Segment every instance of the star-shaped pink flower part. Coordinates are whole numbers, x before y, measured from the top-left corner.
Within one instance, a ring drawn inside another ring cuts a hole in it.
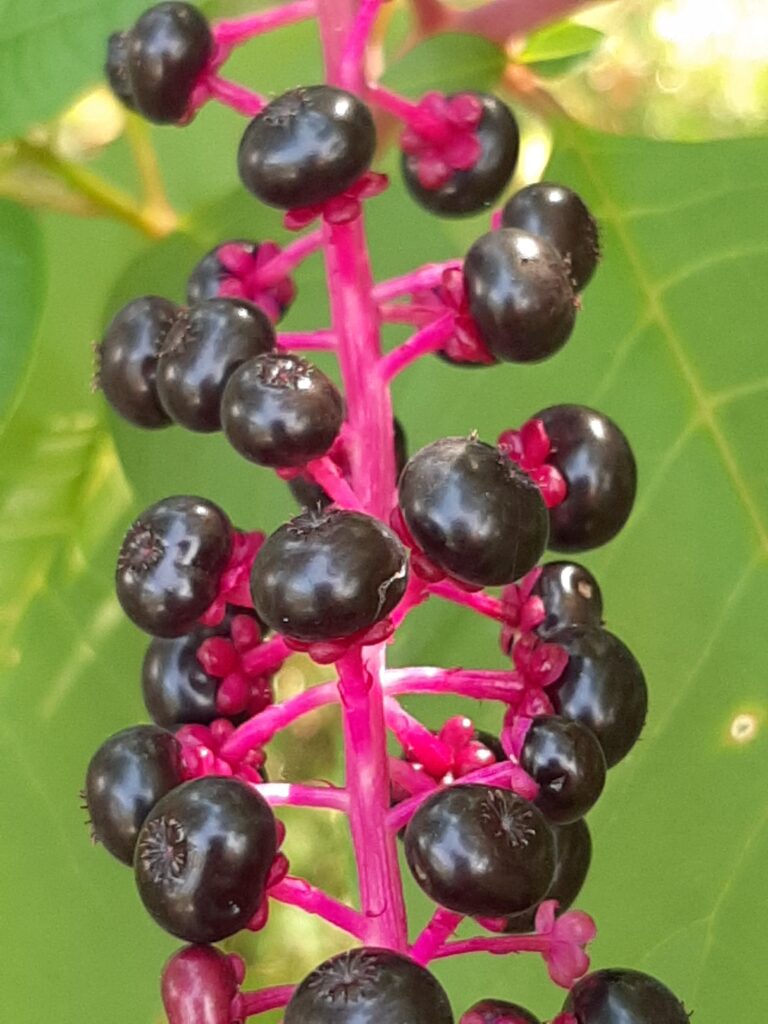
[[[550,937],[548,949],[541,953],[546,962],[549,974],[555,983],[565,988],[571,988],[576,981],[589,970],[590,961],[584,947],[596,937],[596,927],[592,918],[586,913],[576,910],[566,912],[559,917],[555,917],[558,904],[556,900],[546,900],[540,906],[536,914],[535,923],[536,934]]]
[[[497,443],[500,449],[533,479],[537,484],[547,507],[552,508],[558,505],[565,499],[567,491],[565,480],[557,469],[547,461],[552,449],[543,421],[538,419],[530,419],[518,430],[507,430],[500,435]]]
[[[401,138],[401,146],[414,168],[417,179],[423,188],[436,191],[447,182],[455,171],[466,171],[474,167],[481,154],[482,148],[476,131],[483,114],[483,106],[479,98],[470,94],[460,94],[450,97],[437,92],[429,92],[421,99]]]

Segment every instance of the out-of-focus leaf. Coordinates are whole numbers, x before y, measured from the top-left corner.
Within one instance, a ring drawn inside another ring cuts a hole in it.
[[[603,33],[591,27],[568,21],[564,21],[543,28],[533,33],[527,38],[524,48],[517,56],[517,61],[528,66],[539,75],[543,77],[553,77],[566,73],[588,58],[598,49],[605,37]]]
[[[416,98],[431,90],[452,92],[463,89],[482,91],[492,90],[500,78],[506,65],[506,57],[502,48],[479,35],[460,33],[445,33],[430,37],[416,46],[388,68],[383,78],[384,85]]]

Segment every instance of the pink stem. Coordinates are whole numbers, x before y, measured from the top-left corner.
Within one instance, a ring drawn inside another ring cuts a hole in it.
[[[441,284],[443,275],[446,270],[453,269],[461,267],[461,261],[455,259],[442,263],[428,264],[404,275],[381,282],[373,288],[373,298],[375,302],[380,303],[405,295],[435,287]]]
[[[251,117],[256,115],[263,109],[267,102],[265,98],[249,89],[212,74],[207,77],[205,84],[210,97],[246,116]]]
[[[222,746],[221,755],[224,759],[238,760],[245,756],[251,749],[261,747],[268,743],[276,733],[287,727],[298,719],[316,709],[339,701],[338,688],[335,681],[310,688],[282,703],[271,706],[251,718],[236,729]]]
[[[361,905],[367,921],[365,943],[405,951],[407,943],[407,924],[394,833],[386,828],[390,794],[382,700],[378,664],[364,663],[360,649],[353,649],[338,664],[343,712],[345,752],[347,767],[346,785],[349,796],[349,820],[357,866]],[[377,651],[378,661],[383,661],[383,651]]]
[[[357,14],[347,36],[340,60],[338,73],[340,84],[351,91],[359,91],[365,72],[365,52],[368,40],[383,0],[360,0]]]
[[[404,752],[410,759],[422,764],[428,773],[439,779],[448,772],[452,764],[453,758],[450,748],[437,737],[424,725],[404,710],[392,696],[385,696],[384,701],[386,726],[391,730],[402,747]]]
[[[412,324],[416,326],[422,326],[431,320],[435,319],[435,310],[409,303],[405,304],[385,303],[379,306],[379,314],[382,322]]]
[[[379,366],[379,372],[383,380],[388,381],[419,359],[440,349],[452,336],[454,332],[454,314],[445,314],[430,324],[422,328],[404,343],[381,359]]]
[[[393,695],[408,694],[439,694],[452,693],[476,700],[494,700],[514,705],[525,691],[525,684],[517,672],[509,671],[453,669],[423,667],[386,670],[383,675],[385,693]]]
[[[538,792],[538,785],[522,768],[507,761],[494,764],[470,773],[457,780],[459,784],[479,784],[500,786],[511,789],[528,800],[534,799]],[[424,800],[429,794],[420,793],[401,802],[389,811],[387,822],[388,827],[395,833],[407,823]]]
[[[270,782],[254,785],[258,792],[273,806],[293,806],[309,808],[319,808],[347,812],[349,807],[349,798],[346,790],[331,786],[325,787],[313,787],[299,784]]]
[[[398,786],[411,795],[433,791],[439,786],[430,776],[423,771],[418,770],[414,765],[399,758],[389,757],[389,773],[392,784]]]
[[[288,275],[298,264],[323,247],[323,231],[318,229],[298,238],[284,247],[281,252],[264,264],[256,273],[256,282],[259,288],[265,288],[275,284]]]
[[[284,1007],[290,1001],[296,986],[276,986],[257,991],[241,993],[235,1000],[234,1012],[241,1018],[252,1016],[272,1010]]]
[[[251,650],[243,654],[241,658],[241,668],[248,675],[256,676],[277,671],[288,657],[294,653],[281,636],[277,636],[260,644]]]
[[[361,914],[348,905],[336,900],[322,890],[302,879],[288,876],[277,885],[269,889],[269,896],[281,903],[299,908],[306,912],[320,917],[334,926],[358,939],[364,938],[366,922]]]
[[[316,13],[316,0],[295,0],[293,2],[235,19],[221,20],[212,26],[212,31],[216,44],[228,51],[254,37],[287,25],[314,17]]]
[[[377,83],[375,86],[370,86],[366,91],[366,97],[369,101],[392,115],[407,124],[411,122],[418,114],[418,104],[396,93]]]
[[[463,920],[464,915],[439,907],[431,919],[411,946],[410,955],[415,961],[423,965],[428,964],[435,956],[437,951],[456,930]]]
[[[308,332],[279,332],[277,336],[278,346],[283,351],[301,350],[334,351],[337,346],[336,338],[333,332],[329,330],[316,330]]]
[[[430,593],[454,603],[468,607],[481,614],[503,622],[505,617],[502,602],[498,599],[491,596],[481,591],[469,592],[465,590],[448,580],[444,580],[429,585]]]
[[[550,943],[550,935],[524,935],[522,936],[483,936],[446,943],[436,950],[433,955],[433,959],[478,952],[483,952],[500,955],[523,952],[537,952],[544,953],[548,951]]]
[[[341,508],[362,511],[363,507],[357,496],[343,476],[340,469],[328,456],[308,462],[304,470],[330,497],[335,505]]]

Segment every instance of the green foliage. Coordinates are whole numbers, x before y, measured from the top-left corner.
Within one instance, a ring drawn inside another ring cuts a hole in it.
[[[491,90],[501,77],[506,63],[506,57],[502,48],[481,36],[458,33],[446,33],[430,37],[407,52],[389,68],[383,77],[384,85],[413,97],[419,97],[425,92],[431,90],[450,92],[470,88],[481,91]]]
[[[531,34],[526,40],[524,48],[517,56],[518,62],[527,65],[541,77],[554,77],[572,70],[592,55],[600,47],[605,35],[597,29],[572,22],[565,21],[549,25]]]
[[[634,516],[620,538],[585,559],[603,585],[608,625],[628,642],[647,670],[652,710],[642,743],[612,775],[591,821],[596,859],[580,904],[600,925],[594,962],[650,969],[679,991],[699,1024],[763,1019],[768,1011],[762,914],[767,901],[768,803],[764,778],[768,741],[764,615],[768,600],[768,458],[764,441],[768,388],[764,325],[768,312],[768,140],[688,146],[614,138],[560,125],[549,177],[580,190],[602,224],[605,259],[587,290],[574,339],[545,365],[464,371],[428,358],[395,384],[395,403],[413,450],[436,437],[477,429],[485,440],[551,402],[581,401],[604,410],[624,427],[639,457],[640,493]],[[148,288],[181,300],[187,269],[220,236],[282,237],[277,216],[237,191],[233,155],[240,126],[233,115],[204,113],[188,130],[157,132],[166,176],[193,210],[181,232],[159,243],[145,244],[121,227],[45,214],[41,246],[33,220],[14,208],[0,206],[0,233],[15,243],[0,258],[2,400],[10,417],[0,437],[0,756],[5,834],[0,850],[6,936],[0,1019],[23,1023],[155,1024],[159,1016],[158,967],[175,945],[149,922],[134,895],[130,872],[88,845],[77,798],[88,757],[107,734],[143,717],[137,682],[144,641],[120,616],[110,586],[115,550],[130,517],[161,494],[186,487],[220,499],[243,526],[272,528],[290,512],[284,488],[269,474],[236,459],[219,438],[194,437],[175,428],[146,434],[104,417],[103,402],[89,393],[90,345],[120,302]],[[367,212],[377,277],[464,252],[488,220],[438,222],[408,201],[391,158],[392,186]],[[435,601],[415,612],[393,654],[394,663],[501,666],[495,627]],[[514,998],[547,1017],[560,1001],[537,958],[466,958],[437,965],[458,1012],[483,995]],[[343,895],[343,830],[305,832],[298,811],[291,820],[294,866]],[[255,985],[292,980],[283,952],[296,936],[281,922],[248,947]],[[273,60],[286,86],[304,76],[306,26],[277,36],[254,77],[269,80]],[[299,275],[300,296],[286,329],[328,324],[318,256]],[[311,765],[283,751],[282,771],[319,777],[336,770],[322,733],[296,741],[319,752]],[[89,41],[134,13],[103,3],[76,26]],[[457,709],[455,701],[411,701],[433,725]],[[339,937],[308,930],[299,934],[317,960]],[[755,737],[738,744],[729,731],[737,714],[755,715]],[[464,708],[487,727],[499,726],[499,708]],[[409,883],[415,928],[430,909]],[[49,78],[49,100],[81,81]],[[3,276],[7,252],[16,259],[13,289]],[[33,349],[37,356],[25,375],[22,352]],[[439,60],[460,67],[460,53]]]

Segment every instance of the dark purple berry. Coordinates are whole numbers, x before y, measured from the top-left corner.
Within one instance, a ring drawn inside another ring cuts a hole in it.
[[[374,124],[368,107],[354,95],[326,84],[290,90],[267,105],[251,122],[243,135],[238,156],[239,173],[245,187],[263,202],[279,208],[288,209],[321,203],[345,191],[367,170],[373,156],[376,141]]]
[[[159,351],[180,310],[175,304],[163,298],[155,296],[144,296],[127,304],[114,316],[97,348],[97,371],[96,380],[110,405],[124,418],[137,426],[150,429],[164,427],[171,422],[159,399],[156,380]]]
[[[463,1013],[458,1024],[541,1024],[538,1018],[522,1006],[502,1000],[492,999],[485,999],[476,1003]]]
[[[635,970],[614,968],[595,971],[579,980],[572,988],[563,1007],[563,1011],[573,1014],[579,1024],[689,1024],[689,1015],[675,994],[654,977]]]
[[[237,451],[247,459],[261,465],[279,468],[298,467],[325,454],[333,443],[343,422],[344,406],[342,397],[333,381],[314,365],[301,357],[290,354],[267,353],[245,362],[231,375],[224,391],[221,404],[221,421],[227,439]]]
[[[445,216],[461,216],[476,213],[490,206],[505,188],[515,168],[519,149],[519,129],[515,118],[507,106],[494,95],[469,92],[482,103],[482,117],[475,131],[480,147],[480,154],[475,164],[468,170],[455,170],[444,184],[434,189],[427,188],[420,183],[417,172],[419,157],[403,154],[402,169],[406,187],[418,203],[431,212]]]
[[[601,745],[609,768],[623,759],[639,737],[647,714],[647,688],[642,669],[628,648],[615,636],[602,628],[569,627],[547,636],[549,640],[562,646],[568,654],[568,663],[561,677],[547,692],[558,715],[583,723],[595,734]]]
[[[472,317],[482,339],[495,357],[502,361],[521,362],[536,362],[552,356],[565,344],[574,326],[576,311],[575,295],[564,263],[557,251],[545,240],[516,229],[506,228],[483,235],[468,251],[464,264],[464,278]]]
[[[192,91],[213,53],[213,41],[207,20],[195,6],[180,2],[165,2],[156,5],[143,13],[128,34],[128,71],[136,108],[146,118],[157,123],[175,123],[184,119]]]
[[[219,255],[222,246],[237,246],[246,257],[254,259],[259,247],[258,243],[245,240],[238,239],[220,243],[211,249],[200,259],[191,272],[187,281],[187,302],[191,306],[206,300],[219,297],[221,284],[230,278],[230,273],[221,261]]]
[[[551,826],[555,842],[556,865],[554,878],[544,898],[558,900],[558,915],[570,907],[578,895],[584,883],[590,866],[592,849],[590,834],[584,818],[570,824],[561,826]],[[520,934],[534,931],[536,914],[539,904],[535,904],[532,908],[507,918],[505,932],[512,934]]]
[[[637,471],[634,456],[626,437],[615,423],[603,414],[584,406],[572,404],[551,406],[534,415],[543,421],[552,446],[548,461],[557,468],[565,479],[567,491],[564,501],[550,511],[550,547],[554,550],[566,552],[582,551],[600,546],[613,538],[625,524],[633,507],[637,484]]]
[[[536,564],[547,544],[547,512],[539,490],[532,480],[496,448],[473,438],[449,437],[425,446],[408,461],[399,481],[400,506],[408,528],[420,547],[430,559],[449,574],[468,583],[483,586],[509,583],[521,577]]]
[[[333,509],[323,512],[305,512],[282,526],[264,542],[254,561],[251,578],[251,590],[256,611],[269,627],[293,639],[308,642],[338,639],[366,630],[387,616],[401,599],[407,583],[407,553],[397,536],[376,518],[357,512]]]
[[[137,836],[145,819],[160,798],[182,782],[181,747],[171,733],[152,725],[139,725],[122,730],[106,740],[91,758],[86,775],[85,798],[94,836],[116,859],[132,865]]]
[[[284,1024],[453,1024],[453,1017],[446,993],[431,973],[411,959],[393,951],[374,947],[362,947],[339,954],[320,964],[299,984],[285,1010]]]
[[[535,803],[551,823],[568,824],[584,816],[595,803],[603,790],[606,774],[605,756],[595,735],[587,726],[569,719],[546,715],[534,718],[526,737],[520,759],[521,766],[533,777],[540,787]]]
[[[543,601],[546,617],[537,628],[538,633],[544,634],[570,625],[600,626],[602,622],[602,595],[596,579],[586,568],[575,562],[555,561],[544,564],[541,568],[541,573],[530,593]]]
[[[522,911],[541,900],[552,882],[555,866],[555,847],[552,831],[540,811],[531,803],[509,790],[479,785],[453,785],[430,795],[411,818],[405,833],[405,853],[411,871],[420,887],[437,903],[463,914],[496,917]]]
[[[269,805],[252,787],[234,778],[207,776],[182,784],[159,801],[146,819],[138,837],[134,860],[136,882],[143,904],[158,924],[170,933],[191,942],[214,942],[234,934],[248,922],[262,902],[267,876],[277,849],[276,823]]]
[[[107,46],[107,55],[104,70],[110,87],[113,93],[124,106],[131,110],[136,110],[135,100],[128,70],[128,59],[129,35],[125,32],[114,32],[109,36]]]
[[[263,310],[246,300],[230,298],[217,298],[204,301],[181,313],[163,343],[157,368],[157,390],[164,408],[177,423],[193,431],[212,432],[221,429],[220,404],[225,385],[235,369],[248,359],[272,350],[276,344],[274,330]]]
[[[516,228],[546,239],[568,263],[569,274],[575,290],[580,292],[592,277],[600,257],[600,249],[597,224],[579,195],[567,187],[545,182],[541,182],[524,187],[509,199],[502,211],[502,226],[509,228]]]
[[[228,955],[212,946],[204,945],[191,945],[181,949],[170,958],[163,969],[161,988],[163,1004],[169,1024],[232,1024],[231,1002],[237,993],[238,983],[232,960]]]
[[[499,738],[492,733],[482,730],[475,730],[474,736],[474,740],[483,744],[486,748],[492,752],[497,763],[507,760],[507,756]]]
[[[137,518],[124,538],[117,560],[116,592],[123,609],[136,625],[152,635],[164,637],[179,636],[190,630],[216,597],[221,574],[227,563],[232,543],[232,527],[225,513],[215,504],[198,497],[184,495],[165,498],[149,507]]]

